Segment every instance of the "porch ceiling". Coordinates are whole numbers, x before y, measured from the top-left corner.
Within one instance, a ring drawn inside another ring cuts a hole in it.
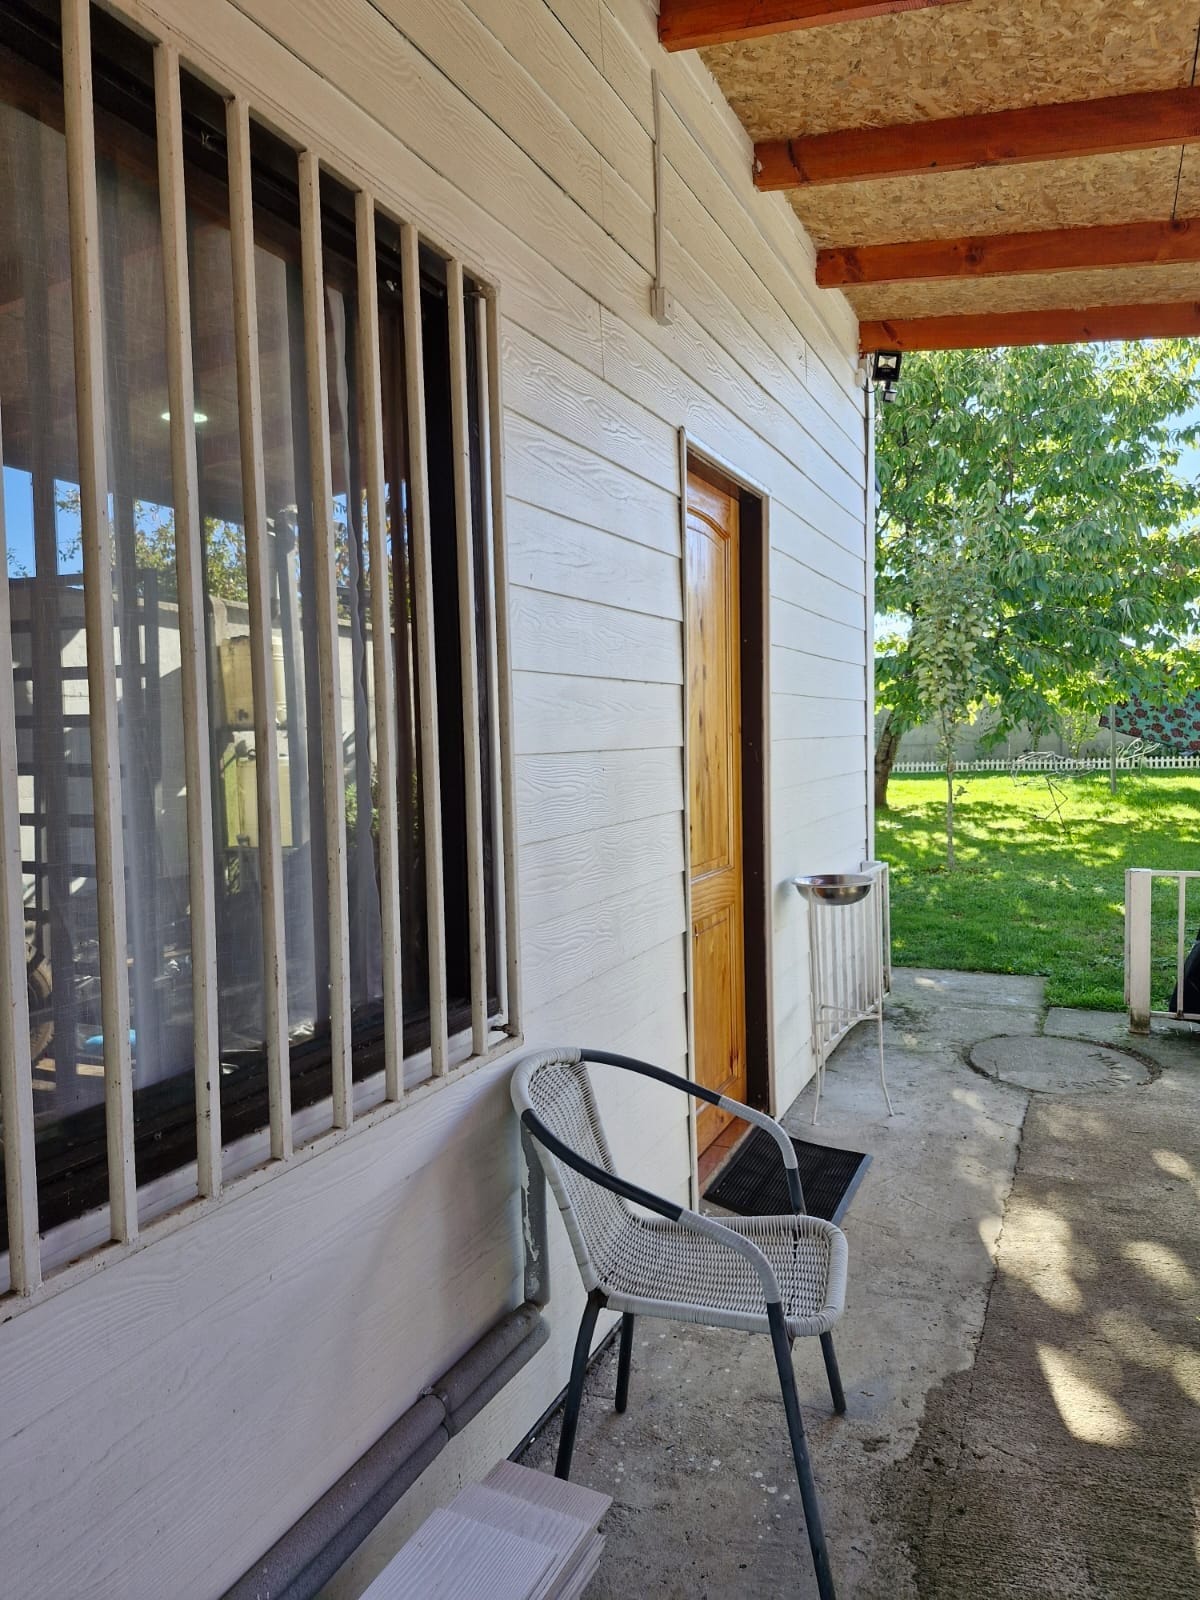
[[[783,190],[819,248],[818,282],[844,289],[862,321],[864,348],[1033,342],[1078,337],[1094,324],[1104,337],[1200,332],[1200,87],[1197,82],[1200,4],[1191,0],[1056,0],[881,0],[661,0],[660,33],[671,49],[707,35],[731,41],[703,47],[702,56],[756,144],[756,183]]]

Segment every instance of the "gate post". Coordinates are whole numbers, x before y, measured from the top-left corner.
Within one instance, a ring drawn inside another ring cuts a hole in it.
[[[1147,1035],[1150,1030],[1151,996],[1151,895],[1152,873],[1146,869],[1127,869],[1125,901],[1125,997],[1128,1008],[1130,1032]]]

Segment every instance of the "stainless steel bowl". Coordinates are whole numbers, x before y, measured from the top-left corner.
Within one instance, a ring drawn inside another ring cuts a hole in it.
[[[873,876],[862,873],[843,873],[839,874],[813,874],[794,877],[790,882],[808,899],[833,904],[848,905],[856,903],[866,896],[874,881]]]

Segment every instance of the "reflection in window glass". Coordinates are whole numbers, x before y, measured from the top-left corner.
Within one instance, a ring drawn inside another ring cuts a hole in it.
[[[262,887],[258,786],[271,785],[279,812],[292,1099],[297,1110],[330,1101],[330,965],[316,596],[327,518],[313,516],[296,154],[256,124],[252,132],[257,347],[261,372],[269,677],[278,747],[276,768],[266,771],[256,745],[224,111],[220,96],[184,74],[181,82],[197,468],[208,686],[206,741],[210,757],[222,1125],[227,1144],[268,1124]],[[103,1053],[88,678],[60,48],[42,12],[0,43],[0,417],[15,699],[21,863],[41,1225],[45,1230],[106,1200]],[[322,174],[323,291],[337,624],[353,1068],[359,1079],[381,1070],[383,970],[372,585],[387,584],[392,613],[404,1051],[409,1058],[429,1045],[428,894],[441,894],[445,915],[448,1022],[452,1033],[468,1026],[470,997],[466,872],[465,739],[480,740],[486,818],[493,810],[490,669],[484,611],[478,615],[481,727],[464,729],[445,261],[422,247],[420,281],[428,497],[434,637],[419,640],[414,606],[406,377],[398,229],[378,217],[377,281],[384,446],[384,562],[373,570],[365,493],[353,196]],[[129,986],[137,1174],[141,1183],[187,1166],[195,1155],[193,972],[177,553],[155,119],[151,49],[98,7],[93,12],[105,422],[113,571],[85,575],[112,603],[127,918],[124,973]],[[478,605],[488,605],[473,319],[469,313],[470,444]],[[423,647],[437,681],[440,772],[435,796],[423,782],[417,661]],[[499,932],[490,831],[484,841],[491,994]],[[427,882],[425,803],[440,807],[443,857]]]
[[[0,212],[6,221],[0,240],[3,279],[13,290],[0,311],[0,395],[16,726],[26,958],[35,1113],[39,1127],[103,1100],[102,1058],[90,1043],[100,1026],[95,866],[81,540],[79,536],[77,446],[65,148],[61,127],[61,90],[3,51],[7,103],[0,105]]]
[[[324,255],[325,289],[324,300],[328,375],[330,456],[334,505],[334,531],[338,605],[338,644],[343,766],[346,802],[346,845],[352,1018],[359,1025],[382,1018],[382,937],[378,850],[378,802],[371,734],[374,715],[371,660],[370,583],[365,477],[360,448],[357,359],[357,303],[353,263],[340,260],[326,237]],[[353,216],[353,200],[327,179],[322,184],[328,222]]]
[[[194,1093],[191,952],[179,617],[167,380],[161,225],[153,142],[105,119],[99,125],[97,176],[99,204],[109,485],[113,535],[118,717],[122,785],[130,998],[130,1033],[135,1091],[175,1078],[179,1095],[189,1101]],[[98,1031],[85,1040],[85,1050],[99,1053],[104,1041]],[[135,1119],[143,1116],[148,1102],[135,1096]]]
[[[255,261],[272,620],[273,659],[279,663],[276,680],[280,805],[285,916],[289,1034],[294,1042],[329,1031],[328,917],[326,908],[324,811],[322,802],[317,631],[317,563],[310,487],[305,350],[299,232],[295,214],[280,219],[278,191],[273,191],[275,216],[256,217]]]
[[[214,845],[219,1029],[223,1098],[237,1086],[237,1067],[258,1060],[264,1049],[264,974],[261,884],[258,863],[257,769],[237,383],[233,303],[233,268],[225,184],[190,165],[187,172],[189,274],[191,297],[198,484],[203,544]],[[185,105],[207,101],[203,90],[184,78]]]

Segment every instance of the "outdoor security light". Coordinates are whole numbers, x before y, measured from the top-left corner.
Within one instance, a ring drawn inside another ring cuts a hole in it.
[[[873,353],[871,361],[871,382],[881,388],[881,398],[883,402],[889,404],[894,402],[896,386],[899,380],[902,360],[902,352],[881,350]]]

